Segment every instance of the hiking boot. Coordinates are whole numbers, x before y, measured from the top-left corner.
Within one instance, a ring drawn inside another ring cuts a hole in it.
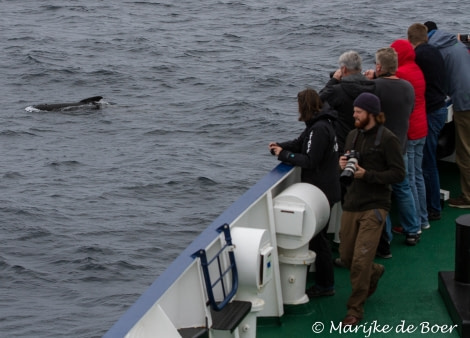
[[[406,239],[405,241],[406,245],[410,246],[414,246],[418,243],[420,239],[420,235],[418,234],[413,235],[409,234],[406,235]]]
[[[313,286],[306,290],[306,293],[309,298],[313,298],[327,296],[331,296],[335,295],[335,291],[334,287],[327,288],[323,288],[316,285]]]
[[[385,271],[385,267],[383,265],[379,264],[378,265],[378,270],[376,270],[377,272],[371,276],[369,289],[368,296],[369,297],[376,291],[378,284],[379,280],[383,275]]]
[[[448,200],[448,204],[450,207],[461,208],[470,208],[470,202],[466,200],[463,196],[461,196],[457,198],[451,198]]]

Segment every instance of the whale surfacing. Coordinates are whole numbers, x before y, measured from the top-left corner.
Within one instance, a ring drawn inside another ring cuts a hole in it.
[[[32,108],[37,110],[46,111],[58,111],[73,107],[89,106],[95,109],[100,109],[101,105],[100,102],[103,96],[93,96],[95,97],[90,97],[77,102],[62,103],[42,104],[34,105],[25,109]]]

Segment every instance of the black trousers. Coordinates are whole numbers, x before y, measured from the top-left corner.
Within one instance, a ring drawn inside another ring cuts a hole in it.
[[[328,223],[321,231],[310,240],[309,245],[309,249],[316,253],[315,266],[315,284],[322,288],[328,288],[334,286],[334,270],[331,246],[328,236],[327,237]]]

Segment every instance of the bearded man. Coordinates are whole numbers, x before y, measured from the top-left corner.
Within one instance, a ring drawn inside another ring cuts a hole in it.
[[[346,155],[354,153],[357,163],[347,155],[340,157],[339,164],[342,170],[353,165],[355,168],[352,181],[346,190],[341,221],[339,253],[341,260],[350,271],[350,276],[352,292],[347,304],[347,315],[342,322],[343,326],[358,324],[364,315],[364,304],[367,298],[375,292],[379,280],[385,271],[384,266],[373,262],[387,215],[391,206],[391,184],[403,181],[406,173],[401,144],[396,135],[384,126],[385,116],[381,109],[379,97],[371,93],[361,93],[354,102],[354,121],[356,129],[352,130],[347,136],[345,144]]]

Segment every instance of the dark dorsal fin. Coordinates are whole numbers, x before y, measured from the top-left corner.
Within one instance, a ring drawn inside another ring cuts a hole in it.
[[[80,103],[85,103],[83,104],[90,103],[91,103],[99,101],[102,99],[102,96],[94,96],[96,97],[92,97],[81,100]]]

